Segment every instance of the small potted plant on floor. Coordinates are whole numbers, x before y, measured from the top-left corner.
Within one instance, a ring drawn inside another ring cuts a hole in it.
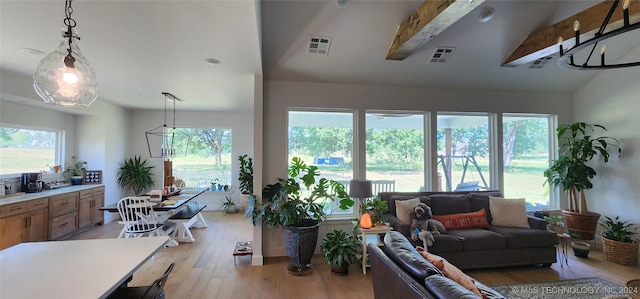
[[[605,260],[615,263],[627,266],[637,266],[638,256],[639,241],[633,238],[636,234],[637,230],[637,226],[627,221],[619,221],[619,216],[615,217],[615,219],[605,216],[605,220],[600,222],[600,224],[604,229],[601,235],[601,239],[603,244],[603,252]]]
[[[223,201],[221,201],[221,207],[224,211],[226,213],[235,213],[239,210],[237,210],[235,202],[228,196],[225,197],[227,198]]]
[[[69,164],[65,165],[65,170],[62,172],[66,179],[69,179],[72,185],[80,185],[82,182],[87,163],[86,161],[82,160],[78,160],[78,157],[72,156],[74,163],[70,165]]]
[[[330,266],[332,273],[338,275],[347,275],[348,273],[349,266],[358,262],[360,258],[357,248],[358,248],[358,244],[355,238],[341,229],[337,230],[334,229],[326,234],[320,245],[320,249],[323,254],[325,259]]]

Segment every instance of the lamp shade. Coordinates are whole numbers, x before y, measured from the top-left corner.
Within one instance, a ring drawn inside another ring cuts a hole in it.
[[[372,186],[372,181],[368,180],[359,179],[355,179],[350,181],[349,190],[349,196],[353,198],[368,198],[373,197]]]

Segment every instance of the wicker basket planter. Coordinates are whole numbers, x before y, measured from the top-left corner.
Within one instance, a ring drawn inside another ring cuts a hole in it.
[[[638,255],[639,241],[635,240],[631,243],[615,241],[601,236],[601,238],[603,245],[603,253],[605,260],[611,262],[622,265],[627,266],[633,266],[637,265],[638,261]]]

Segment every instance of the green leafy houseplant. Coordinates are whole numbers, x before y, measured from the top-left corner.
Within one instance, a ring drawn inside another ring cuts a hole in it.
[[[63,174],[67,180],[68,179],[72,177],[83,176],[86,169],[87,162],[83,160],[78,160],[78,156],[72,156],[72,158],[74,162],[71,164],[66,164],[63,173]]]
[[[628,243],[632,243],[633,241],[632,237],[636,235],[637,229],[636,225],[631,223],[627,223],[630,221],[619,222],[619,215],[613,219],[605,215],[606,220],[600,222],[600,226],[604,228],[603,235],[604,237],[615,241]]]
[[[634,239],[637,233],[637,226],[627,221],[619,221],[619,216],[615,217],[615,219],[605,216],[605,220],[599,223],[604,229],[601,235],[601,237],[604,259],[607,261],[626,266],[635,266],[638,262],[639,239]]]
[[[336,274],[341,275],[347,274],[349,265],[357,263],[360,259],[360,255],[357,250],[358,244],[355,238],[341,229],[337,230],[333,230],[327,233],[320,244],[320,249],[323,254],[326,261],[331,267],[331,271]]]
[[[383,214],[388,211],[388,205],[386,201],[376,197],[372,200],[365,202],[365,208],[370,211],[371,211],[372,223],[374,226],[385,221],[386,220]]]
[[[603,136],[599,137],[593,137],[589,134],[598,129],[607,130],[601,125],[578,122],[572,124],[559,126],[557,130],[557,136],[559,143],[559,156],[544,173],[546,180],[551,186],[560,186],[568,195],[568,209],[563,211],[566,220],[566,224],[570,234],[582,239],[593,240],[600,214],[588,211],[584,191],[593,188],[592,180],[597,172],[587,164],[600,154],[605,164],[609,161],[609,148],[617,148],[619,157],[621,153],[620,143],[616,138]]]
[[[239,182],[239,189],[242,194],[253,194],[253,171],[254,173],[253,164],[253,159],[245,155],[239,155],[238,159],[240,163],[238,178]]]
[[[221,200],[221,206],[223,209],[225,213],[236,213],[237,211],[236,205],[234,201],[228,196],[226,196],[224,201]]]
[[[117,175],[117,183],[119,187],[127,189],[131,188],[137,196],[145,192],[153,187],[155,183],[154,178],[154,174],[150,171],[155,166],[148,166],[146,158],[143,162],[140,156],[134,156],[134,158],[125,159],[124,163],[120,163],[120,168]]]

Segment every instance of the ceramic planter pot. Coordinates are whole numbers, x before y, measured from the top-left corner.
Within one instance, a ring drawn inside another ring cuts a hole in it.
[[[81,176],[73,176],[69,179],[71,180],[71,184],[74,185],[81,185],[82,183],[83,177]]]
[[[590,251],[590,244],[585,242],[579,241],[570,242],[574,252],[574,256],[581,258],[588,258],[588,255]]]
[[[288,268],[289,274],[297,276],[307,275],[311,273],[311,258],[313,257],[317,242],[319,231],[320,222],[311,220],[309,220],[299,226],[284,226],[283,235],[285,248],[290,261]]]

